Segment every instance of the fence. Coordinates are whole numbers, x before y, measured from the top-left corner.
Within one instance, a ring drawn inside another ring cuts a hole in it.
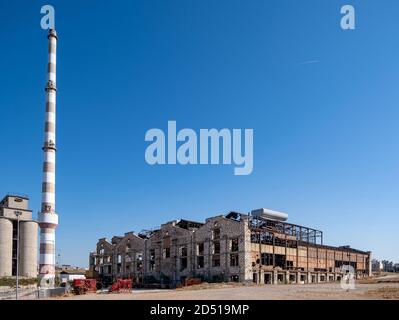
[[[23,300],[30,300],[43,299],[53,297],[60,296],[66,293],[66,289],[62,287],[50,289],[39,289],[35,287],[33,288],[20,288],[18,291],[18,299]],[[0,291],[0,300],[16,300],[16,289],[4,289]]]

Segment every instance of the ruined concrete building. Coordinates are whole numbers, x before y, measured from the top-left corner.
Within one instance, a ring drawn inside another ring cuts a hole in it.
[[[286,214],[266,209],[253,210],[250,215],[234,212],[209,218],[203,223],[186,220],[173,221],[163,224],[158,230],[144,231],[137,234],[130,232],[120,237],[115,235],[109,243],[105,238],[99,239],[95,252],[90,253],[90,270],[92,274],[107,283],[117,278],[132,278],[137,285],[164,284],[172,286],[183,284],[187,278],[200,278],[204,281],[213,282],[221,281],[252,282],[260,284],[285,283],[307,283],[339,280],[349,267],[358,278],[369,275],[371,271],[371,253],[353,249],[348,246],[334,247],[323,245],[323,233],[315,229],[288,223]]]

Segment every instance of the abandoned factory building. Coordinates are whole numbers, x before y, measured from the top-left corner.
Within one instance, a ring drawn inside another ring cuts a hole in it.
[[[285,222],[288,214],[266,209],[257,209],[247,215],[236,212],[208,218],[205,223],[183,220],[172,221],[161,225],[157,230],[143,231],[139,233],[129,232],[122,236],[114,236],[110,242],[105,238],[99,239],[95,252],[90,253],[90,273],[105,282],[110,282],[118,278],[132,278],[137,285],[156,284],[167,284],[172,286],[182,284],[189,278],[200,278],[204,281],[212,282],[225,281],[254,282],[260,284],[293,283],[307,283],[339,280],[345,272],[352,271],[357,278],[367,276],[371,273],[371,253],[353,249],[348,246],[334,247],[323,245],[323,233],[318,230]]]

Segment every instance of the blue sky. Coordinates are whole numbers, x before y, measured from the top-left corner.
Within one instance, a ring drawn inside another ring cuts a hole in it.
[[[89,251],[94,250],[97,239],[153,227],[176,218],[199,220],[233,210],[245,212],[261,207],[289,212],[289,221],[323,230],[325,243],[332,245],[346,245],[373,252],[376,257],[399,261],[397,229],[399,225],[399,132],[398,119],[399,45],[397,39],[399,4],[396,0],[347,0],[193,1],[161,0],[143,1],[16,1],[0,1],[0,135],[2,145],[0,195],[16,191],[31,196],[31,207],[36,214],[40,207],[41,171],[47,53],[46,31],[40,29],[40,7],[45,4],[53,4],[56,11],[56,26],[59,37],[57,69],[58,98],[57,103],[57,209],[60,221],[57,231],[57,250],[63,263],[87,266]],[[144,159],[146,131],[152,128],[166,129],[168,120],[176,120],[178,129],[187,128],[254,128],[254,170],[250,176],[233,176],[233,166],[149,166]],[[340,6],[350,3],[356,8],[356,31],[343,31],[340,27]]]

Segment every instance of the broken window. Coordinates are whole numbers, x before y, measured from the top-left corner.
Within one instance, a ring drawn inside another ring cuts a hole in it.
[[[220,242],[214,242],[213,245],[213,249],[212,253],[215,254],[220,254]]]
[[[180,271],[185,270],[187,267],[187,257],[182,257],[181,260],[180,267]]]
[[[149,269],[153,271],[154,269],[155,271],[155,250],[153,249],[149,251],[150,255],[150,264]]]
[[[139,272],[142,271],[142,262],[137,262],[136,266],[136,270]]]
[[[217,228],[213,229],[213,239],[215,240],[220,239],[220,228]]]
[[[286,260],[286,256],[285,255],[275,254],[275,266],[279,267],[283,269],[285,269]]]
[[[273,265],[273,255],[268,253],[262,253],[261,256],[261,264],[264,265]]]
[[[204,255],[204,243],[198,243],[197,246],[197,255]]]
[[[117,256],[117,262],[118,264],[122,263],[122,257],[119,253]]]
[[[163,251],[163,258],[170,258],[170,248],[164,248]]]
[[[187,249],[187,247],[186,246],[183,246],[180,248],[181,252],[181,256],[183,257],[187,257],[187,252],[188,254]]]
[[[142,252],[138,252],[137,254],[136,252],[136,260],[142,261],[143,257],[143,253]]]
[[[199,256],[198,258],[197,256],[197,268],[199,269],[204,268],[204,258],[203,256]]]
[[[230,255],[230,266],[234,267],[239,265],[239,257],[238,253],[234,253]]]
[[[220,267],[220,256],[213,256],[212,259],[212,267]]]
[[[231,240],[231,251],[234,252],[238,252],[239,250],[239,239],[237,238],[235,238]]]

